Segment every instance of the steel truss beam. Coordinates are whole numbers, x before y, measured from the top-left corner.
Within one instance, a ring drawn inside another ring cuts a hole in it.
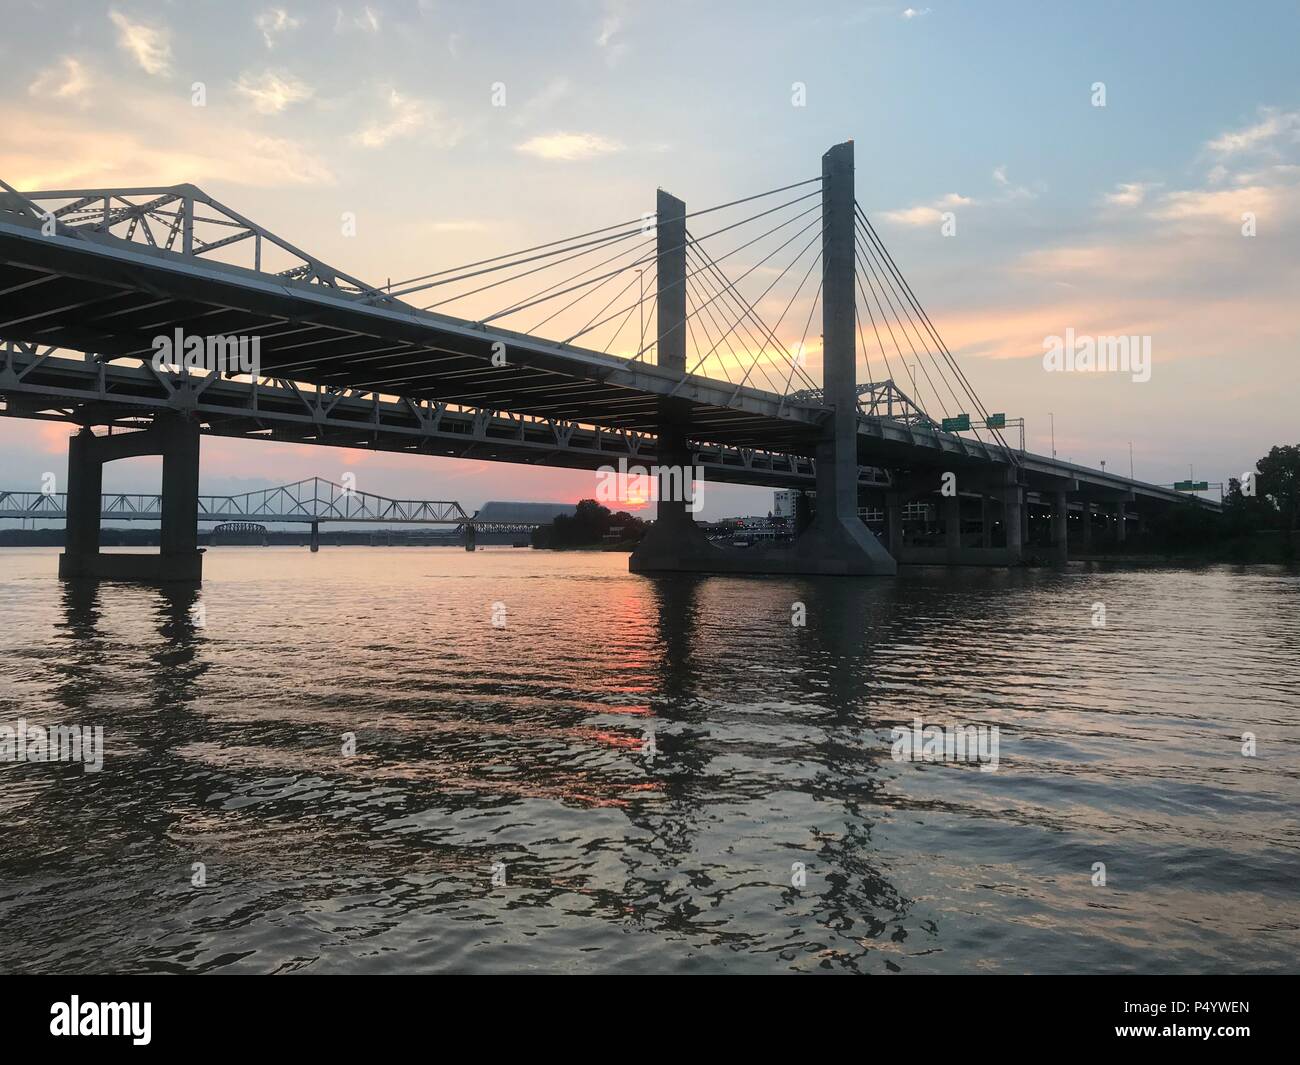
[[[620,460],[648,467],[657,461],[657,440],[653,434],[430,401],[417,401],[348,389],[329,390],[280,379],[247,380],[195,375],[89,357],[71,358],[31,344],[0,343],[0,414],[132,430],[146,424],[158,413],[187,410],[200,420],[205,434],[588,469],[617,466]],[[815,461],[809,457],[696,440],[693,452],[706,480],[783,487],[811,487],[815,480]],[[891,482],[885,470],[864,466],[859,473],[863,484],[883,487]]]
[[[283,486],[229,495],[199,495],[198,502],[199,522],[265,521],[276,522],[345,522],[399,524],[444,524],[461,526],[474,521],[456,501],[399,500],[350,489],[316,476]],[[0,518],[66,519],[66,494],[0,490]],[[101,517],[122,520],[158,521],[162,516],[162,496],[153,494],[104,493]]]

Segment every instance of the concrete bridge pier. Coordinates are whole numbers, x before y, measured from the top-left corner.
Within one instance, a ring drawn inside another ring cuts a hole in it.
[[[1058,490],[1052,494],[1051,525],[1051,541],[1056,562],[1063,563],[1068,561],[1068,496],[1066,490]]]
[[[181,415],[157,417],[149,429],[96,436],[87,427],[70,440],[67,485],[66,543],[59,561],[60,579],[91,578],[147,582],[200,582],[203,556],[198,547],[199,424]],[[160,549],[158,554],[105,554],[100,551],[102,468],[106,462],[145,455],[163,456]]]
[[[894,575],[898,569],[895,560],[858,517],[858,456],[856,359],[854,144],[850,141],[830,148],[822,158],[823,248],[823,395],[831,411],[817,454],[817,507],[813,525],[790,549],[791,572],[870,575]]]
[[[1082,528],[1081,535],[1081,546],[1084,554],[1090,553],[1092,545],[1093,503],[1088,500],[1083,500],[1081,507]]]
[[[902,493],[896,491],[886,492],[885,501],[887,547],[890,553],[896,560],[900,558],[903,550],[903,525],[904,497]]]
[[[1136,494],[1130,489],[1115,493],[1114,501],[1111,509],[1115,518],[1114,541],[1119,544],[1125,543],[1127,539],[1127,507],[1129,502],[1136,502]]]
[[[320,542],[319,521],[313,520],[310,526],[310,553],[318,553],[320,546]]]
[[[823,255],[823,393],[829,412],[816,448],[816,506],[812,522],[789,548],[759,547],[727,551],[708,542],[683,502],[660,499],[657,519],[630,558],[629,568],[635,572],[673,571],[850,575],[895,574],[896,562],[858,516],[858,400],[856,387],[855,220],[853,143],[849,142],[832,147],[822,159]],[[685,203],[660,190],[657,205],[657,337],[659,366],[681,372],[685,370],[686,310]],[[660,466],[691,465],[687,448],[688,412],[680,401],[667,396],[658,407]]]
[[[945,542],[945,547],[950,561],[955,563],[959,561],[962,546],[961,529],[961,499],[959,494],[943,498],[943,519]]]
[[[1028,508],[1025,498],[1025,490],[1021,485],[1014,483],[1006,486],[1002,491],[1003,515],[1007,562],[1013,565],[1022,561]]]
[[[1027,510],[1024,485],[1018,484],[1016,471],[1004,471],[995,475],[977,474],[965,475],[961,481],[965,495],[945,496],[941,494],[942,483],[929,473],[895,474],[892,488],[886,495],[886,522],[890,554],[900,563],[926,565],[1006,565],[1018,563],[1022,558]],[[905,504],[913,499],[919,499],[935,506],[943,532],[943,543],[933,546],[904,545],[902,516]],[[980,522],[979,541],[965,535],[962,522],[973,515],[977,506]],[[1000,514],[1003,529],[1001,535],[995,534]]]
[[[689,490],[689,475],[693,465],[687,434],[688,404],[672,397],[660,397],[657,406],[658,437],[657,464],[660,470],[657,516],[630,558],[629,569],[635,572],[672,571],[705,571],[722,566],[724,552],[710,543],[697,525],[684,499],[665,498],[673,479],[663,477],[663,471],[678,471],[677,485]],[[656,202],[657,283],[656,300],[656,342],[657,362],[660,367],[682,373],[686,372],[686,204],[660,188]]]

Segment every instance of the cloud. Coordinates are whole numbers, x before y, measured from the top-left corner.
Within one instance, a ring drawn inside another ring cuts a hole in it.
[[[39,115],[10,110],[0,116],[7,135],[0,152],[0,172],[17,187],[29,190],[88,187],[118,187],[222,182],[249,187],[272,188],[313,184],[332,185],[336,179],[327,164],[301,143],[285,138],[249,136],[245,121],[222,124],[215,114],[196,124],[188,100],[166,101],[121,97],[121,125],[98,119],[92,122],[69,110]]]
[[[937,225],[943,221],[944,213],[960,207],[972,206],[976,203],[972,198],[949,192],[933,205],[918,205],[908,208],[883,212],[881,217],[894,224],[918,227]]]
[[[994,168],[992,174],[993,182],[1003,190],[999,198],[1003,202],[1012,200],[1031,199],[1035,197],[1035,193],[1025,186],[1013,184],[1008,177],[1006,164]]]
[[[559,77],[550,81],[539,91],[527,99],[519,109],[515,119],[516,124],[526,124],[542,114],[550,110],[563,99],[572,93],[572,84],[567,77]]]
[[[619,38],[624,22],[624,4],[619,0],[606,0],[604,13],[595,42],[598,48],[603,51],[607,65],[613,66],[620,60],[627,50],[627,45]]]
[[[1247,186],[1230,189],[1202,189],[1174,191],[1166,195],[1152,208],[1151,217],[1173,221],[1192,220],[1211,220],[1240,226],[1244,214],[1248,212],[1257,215],[1276,215],[1284,197],[1282,188],[1265,186]]]
[[[40,72],[29,87],[29,94],[38,97],[48,97],[68,101],[78,100],[83,101],[86,91],[91,87],[91,80],[85,66],[74,57],[65,56],[52,66]]]
[[[1042,339],[1072,326],[1079,334],[1152,336],[1156,366],[1151,387],[1170,397],[1169,417],[1187,421],[1202,403],[1202,379],[1209,364],[1232,384],[1256,390],[1249,432],[1275,433],[1293,417],[1277,387],[1298,381],[1292,356],[1300,341],[1293,296],[1300,284],[1300,264],[1293,252],[1300,235],[1300,144],[1283,112],[1269,111],[1258,121],[1207,140],[1202,178],[1170,189],[1156,177],[1120,183],[1103,192],[1086,236],[1025,250],[1001,264],[983,255],[957,261],[981,264],[955,302],[939,308],[935,322],[960,360],[976,360],[972,379],[998,382],[999,405],[1044,401],[1051,389],[1069,389],[1079,412],[1101,425],[1106,418],[1143,419],[1142,425],[1154,426],[1125,389],[1102,380],[1077,383],[1042,378]],[[993,172],[994,194],[979,207],[1022,206],[1008,197],[1017,188],[1004,165]],[[922,226],[936,223],[936,204],[920,204],[890,220]],[[1258,238],[1244,234],[1241,216],[1248,211],[1258,215]]]
[[[1214,160],[1201,186],[1169,191],[1148,204],[1148,217],[1161,222],[1174,222],[1208,233],[1222,233],[1224,225],[1237,229],[1248,212],[1277,229],[1300,211],[1300,111],[1285,111],[1275,108],[1261,108],[1259,122],[1222,133],[1204,145]]]
[[[536,136],[516,146],[518,152],[549,161],[575,161],[623,151],[623,145],[616,141],[591,133],[556,132],[551,134]]]
[[[270,8],[255,17],[255,24],[262,34],[267,48],[273,49],[279,36],[302,25],[301,20],[292,16],[282,8]]]
[[[930,8],[917,9],[909,7],[901,11],[901,17],[906,20],[912,20],[927,15],[931,12]]]
[[[1065,326],[1100,335],[1153,335],[1159,362],[1167,367],[1185,359],[1221,359],[1236,372],[1245,373],[1243,360],[1249,358],[1256,374],[1277,373],[1300,339],[1294,313],[1294,292],[1300,284],[1300,266],[1292,253],[1300,222],[1300,166],[1281,164],[1233,176],[1232,187],[1202,186],[1163,191],[1159,183],[1124,183],[1104,200],[1127,210],[1101,213],[1089,239],[1026,252],[988,280],[995,295],[967,316],[943,325],[955,347],[996,358],[1041,357],[1040,337],[1059,333]],[[1258,214],[1260,237],[1252,239],[1242,231],[1242,214]]]
[[[1106,195],[1105,202],[1110,205],[1121,207],[1136,207],[1141,205],[1144,201],[1148,192],[1154,187],[1151,183],[1134,182],[1118,184],[1115,191]]]
[[[135,22],[115,9],[109,11],[109,17],[118,30],[118,45],[131,56],[146,73],[156,76],[166,76],[170,74],[172,56],[169,31],[163,28],[156,28],[140,22]]]
[[[253,108],[260,114],[277,114],[290,105],[312,98],[313,88],[291,75],[267,71],[256,77],[248,73],[242,74],[236,85],[236,90],[251,101]]]
[[[335,27],[335,32],[341,33],[349,30],[353,30],[365,33],[377,34],[380,30],[380,20],[378,12],[367,5],[350,14],[346,14],[341,6],[337,8]]]
[[[394,89],[388,89],[385,98],[386,114],[364,126],[353,134],[353,142],[368,148],[382,147],[394,139],[418,136],[446,149],[452,147],[460,140],[461,130],[459,123],[446,119],[440,106],[435,102],[407,96]]]
[[[1207,143],[1207,150],[1220,156],[1230,156],[1244,154],[1277,147],[1278,143],[1300,143],[1300,111],[1282,111],[1275,108],[1262,108],[1260,121],[1241,129],[1228,131]]]

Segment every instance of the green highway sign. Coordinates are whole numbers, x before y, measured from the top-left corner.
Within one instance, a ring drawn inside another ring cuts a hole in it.
[[[970,418],[968,414],[961,414],[956,417],[950,418],[944,418],[942,421],[942,429],[946,432],[957,432],[970,430]]]
[[[986,424],[987,428],[1005,428],[1006,421],[1006,417],[1004,413],[995,413],[989,415]]]
[[[1175,482],[1174,489],[1178,491],[1196,492],[1208,490],[1208,482],[1204,481],[1189,481],[1183,481]]]

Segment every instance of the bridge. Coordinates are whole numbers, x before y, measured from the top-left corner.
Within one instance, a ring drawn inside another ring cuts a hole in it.
[[[317,476],[281,486],[228,495],[198,495],[197,500],[197,520],[201,523],[250,522],[299,523],[346,522],[402,524],[444,524],[460,526],[474,522],[458,502],[394,499],[346,487]],[[67,519],[67,493],[0,490],[0,518]],[[101,494],[100,519],[158,522],[163,516],[162,494],[105,493]]]
[[[899,561],[1008,564],[1020,560],[1037,516],[1059,558],[1068,552],[1070,517],[1085,547],[1095,534],[1124,538],[1128,526],[1162,507],[1211,504],[1172,490],[1026,452],[1004,438],[1005,418],[986,409],[855,198],[852,142],[828,150],[818,176],[688,214],[685,202],[660,189],[653,215],[378,287],[328,265],[191,186],[25,192],[0,183],[0,393],[4,415],[61,420],[82,430],[69,441],[68,547],[59,564],[64,575],[197,580],[198,461],[200,433],[593,469],[621,458],[719,480],[807,488],[816,494],[793,546],[726,551],[704,538],[682,499],[667,500],[629,565],[638,571],[890,574]],[[138,454],[163,455],[162,548],[157,559],[126,563],[97,551],[102,463]],[[902,533],[906,502],[937,495],[947,530],[943,547],[910,546]],[[216,365],[191,356],[229,348],[231,337],[255,340],[257,367]],[[771,326],[758,308],[787,277],[799,284]],[[778,335],[804,292],[812,299],[797,344]],[[856,516],[864,496],[877,500],[888,517],[881,538]],[[756,273],[777,278],[752,300],[739,287]],[[734,256],[762,257],[732,277]],[[808,354],[820,345],[820,382]],[[818,305],[821,329],[807,345]],[[173,336],[172,362],[158,357]]]
[[[395,525],[447,525],[472,544],[479,533],[524,533],[553,521],[557,514],[573,512],[572,504],[490,502],[471,515],[456,501],[396,499],[361,491],[316,476],[276,487],[226,495],[198,495],[197,522],[235,527],[232,531],[246,531],[245,525],[266,532],[259,522],[310,524],[312,551],[319,550],[319,526],[325,522]],[[0,490],[0,519],[67,520],[67,493]],[[165,500],[161,494],[101,493],[99,520],[162,522]]]

